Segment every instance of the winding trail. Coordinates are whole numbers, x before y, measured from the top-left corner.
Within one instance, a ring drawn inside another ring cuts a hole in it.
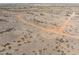
[[[52,29],[44,28],[40,26],[34,25],[36,24],[30,23],[28,22],[23,19],[24,16],[21,14],[17,14],[16,16],[17,20],[22,22],[26,24],[28,24],[37,28],[44,32],[49,32],[54,33],[60,35],[64,36],[62,35],[67,36],[77,39],[79,39],[79,37],[77,36],[73,36],[69,34],[64,32],[64,28],[69,24],[70,24],[71,18],[75,16],[75,15],[74,11],[69,18],[67,18],[69,19],[65,21],[62,26],[58,29],[59,28]]]

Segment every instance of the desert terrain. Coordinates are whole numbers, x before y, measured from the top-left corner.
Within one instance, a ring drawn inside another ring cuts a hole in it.
[[[71,4],[69,5],[71,6],[59,4],[58,5],[56,4],[0,4],[0,55],[6,55],[4,54],[9,55],[75,55],[79,54],[79,7],[77,4],[76,6]]]

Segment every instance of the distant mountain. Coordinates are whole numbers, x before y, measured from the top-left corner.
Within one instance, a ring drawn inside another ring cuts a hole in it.
[[[79,6],[79,4],[78,3],[74,4],[76,3],[1,3],[0,6],[0,8],[17,8],[17,7],[21,8],[29,6]]]

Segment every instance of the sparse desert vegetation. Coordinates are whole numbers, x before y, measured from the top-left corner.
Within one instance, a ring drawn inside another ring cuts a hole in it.
[[[43,4],[42,5],[26,4],[22,5],[18,4],[19,5],[15,4],[9,4],[11,5],[10,7],[8,3],[7,5],[6,3],[6,8],[5,6],[4,8],[5,4],[1,5],[0,6],[0,54],[3,55],[7,54],[8,55],[17,55],[15,54],[22,55],[64,55],[75,54],[79,54],[79,6],[54,6],[49,4],[48,6]]]

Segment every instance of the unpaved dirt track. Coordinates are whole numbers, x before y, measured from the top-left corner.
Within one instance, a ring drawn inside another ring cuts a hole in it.
[[[77,4],[70,4],[66,6],[66,4],[57,4],[59,5],[55,4],[0,4],[0,54],[3,55],[7,54],[8,55],[67,55],[71,54],[72,55],[79,54],[79,5]]]

